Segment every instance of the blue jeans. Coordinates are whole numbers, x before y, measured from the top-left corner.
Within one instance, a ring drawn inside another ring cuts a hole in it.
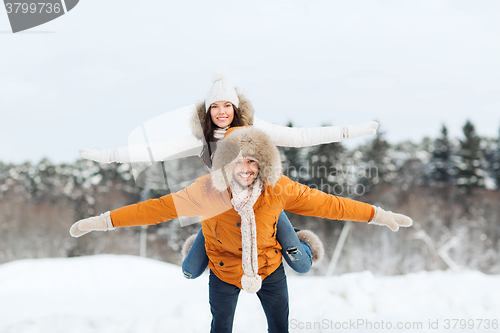
[[[188,253],[182,264],[182,270],[185,277],[189,279],[193,279],[199,277],[205,270],[207,268],[209,259],[206,253],[205,244],[205,240],[201,229],[200,229],[191,248]]]
[[[266,316],[268,324],[268,333],[279,333],[288,332],[289,304],[288,292],[285,272],[282,263],[276,270],[262,281],[262,287],[257,293]],[[234,315],[240,291],[240,289],[234,285],[222,281],[212,272],[210,272],[209,283],[209,299],[212,316],[211,333],[228,333],[232,332]]]
[[[291,223],[283,211],[282,211],[278,219],[276,238],[282,247],[281,252],[287,263],[293,270],[299,273],[306,273],[311,269],[312,261],[311,249],[308,243],[299,241],[296,233]]]
[[[283,211],[279,216],[278,220],[276,237],[282,248],[281,252],[285,260],[292,269],[299,273],[306,273],[311,269],[312,263],[312,258],[310,246],[307,242],[300,242],[293,227]],[[208,259],[205,248],[205,241],[201,228],[192,246],[182,264],[182,268],[185,278],[192,279],[199,277],[205,270],[208,265]]]

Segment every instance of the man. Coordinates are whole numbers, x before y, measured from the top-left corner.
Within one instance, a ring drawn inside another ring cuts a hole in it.
[[[78,237],[93,230],[109,230],[119,227],[156,224],[182,216],[201,216],[203,233],[210,271],[209,294],[212,316],[212,332],[231,332],[235,310],[240,289],[253,293],[257,293],[267,317],[269,332],[288,332],[288,292],[279,244],[276,239],[276,220],[283,209],[299,214],[332,219],[357,221],[389,226],[395,232],[402,226],[411,226],[411,219],[403,215],[388,212],[368,204],[327,194],[293,181],[281,174],[281,164],[279,152],[264,132],[251,127],[229,130],[214,153],[212,174],[201,177],[194,183],[179,192],[125,207],[94,217],[76,222],[70,229],[71,236]]]

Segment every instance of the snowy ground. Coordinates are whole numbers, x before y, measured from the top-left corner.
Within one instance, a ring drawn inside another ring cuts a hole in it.
[[[79,258],[24,260],[0,265],[0,333],[68,333],[100,332],[105,333],[208,332],[211,318],[208,303],[208,274],[192,281],[184,279],[178,266],[152,260],[129,256],[100,255]],[[394,332],[497,332],[500,315],[500,276],[490,276],[475,272],[452,273],[448,272],[425,272],[403,276],[374,277],[369,271],[327,278],[308,276],[289,276],[290,306],[290,332],[343,332],[386,331],[388,327]],[[234,332],[267,332],[265,318],[256,296],[242,292],[236,314]]]

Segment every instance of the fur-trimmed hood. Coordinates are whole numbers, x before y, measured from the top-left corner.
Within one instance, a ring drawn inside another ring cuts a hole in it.
[[[236,127],[227,131],[225,138],[217,143],[217,148],[213,158],[212,181],[214,187],[220,192],[226,191],[233,177],[233,170],[237,160],[243,157],[251,157],[256,159],[259,163],[259,178],[263,183],[274,186],[282,174],[282,168],[280,154],[277,148],[271,141],[268,135],[262,131],[253,127]]]
[[[192,132],[197,139],[201,140],[204,136],[203,131],[203,127],[205,123],[207,115],[207,111],[205,107],[205,101],[202,101],[196,104],[196,111],[192,113],[190,124]],[[243,93],[236,89],[239,101],[239,105],[238,110],[243,126],[252,126],[254,119],[254,110],[252,105],[249,99]]]

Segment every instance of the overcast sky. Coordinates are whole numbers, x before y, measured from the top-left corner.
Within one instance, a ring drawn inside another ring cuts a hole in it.
[[[228,71],[234,84],[244,90],[253,103],[259,118],[282,125],[292,120],[295,126],[346,125],[375,120],[379,121],[390,143],[405,140],[420,141],[424,136],[437,137],[443,123],[447,124],[451,137],[460,137],[465,120],[470,119],[481,136],[498,137],[500,123],[500,1],[432,0],[406,1],[399,0],[345,1],[320,0],[260,1],[180,1],[82,0],[71,12],[53,21],[22,33],[12,34],[5,9],[0,12],[0,161],[20,163],[28,160],[36,163],[44,156],[56,163],[73,161],[78,158],[78,148],[111,148],[127,145],[128,136],[135,127],[161,114],[202,100],[209,88],[212,71],[219,68]]]

